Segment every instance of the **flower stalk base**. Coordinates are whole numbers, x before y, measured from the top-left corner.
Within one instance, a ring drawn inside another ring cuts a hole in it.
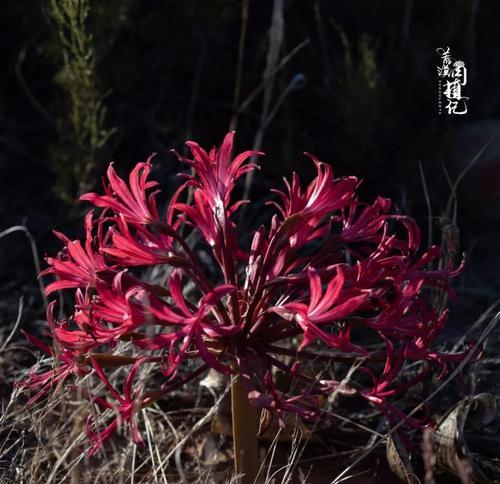
[[[248,402],[248,393],[244,385],[240,375],[233,375],[231,382],[232,422],[235,467],[236,473],[239,477],[237,481],[238,484],[252,484],[256,483],[259,466],[258,451],[257,424],[257,409]]]

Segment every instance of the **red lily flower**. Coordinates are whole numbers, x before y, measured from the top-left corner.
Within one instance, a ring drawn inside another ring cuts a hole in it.
[[[100,254],[95,252],[92,247],[92,220],[93,214],[91,210],[85,217],[86,239],[84,248],[79,240],[71,241],[62,234],[55,232],[58,237],[66,243],[65,251],[60,253],[57,258],[47,258],[49,268],[41,272],[40,277],[50,274],[54,275],[59,279],[47,286],[45,290],[46,295],[50,295],[53,291],[70,288],[76,288],[95,287],[99,271],[105,271],[110,268],[106,263],[104,257]]]
[[[185,142],[190,149],[194,159],[190,160],[180,156],[179,159],[191,166],[196,176],[184,175],[188,180],[188,185],[192,185],[204,192],[204,198],[219,221],[224,220],[224,213],[229,207],[231,193],[238,178],[257,167],[253,162],[245,164],[246,160],[253,156],[264,154],[257,151],[246,151],[231,159],[231,155],[233,144],[234,132],[230,132],[225,137],[220,149],[213,149],[208,153],[194,141]]]
[[[117,223],[118,231],[113,227],[110,229],[111,241],[110,245],[101,248],[101,252],[109,256],[115,261],[123,266],[142,266],[172,263],[177,257],[173,247],[173,242],[172,237],[161,232],[154,234],[141,226],[136,226],[133,235],[130,230],[123,215],[117,216]]]
[[[374,372],[366,368],[361,368],[359,371],[369,374],[373,382],[373,387],[367,390],[361,390],[360,394],[374,405],[379,407],[387,416],[391,422],[404,420],[413,427],[423,429],[427,428],[433,423],[428,416],[420,419],[409,417],[394,405],[388,401],[388,397],[393,397],[399,393],[419,383],[429,376],[429,371],[423,371],[415,376],[409,381],[403,384],[399,384],[395,383],[403,367],[404,362],[407,355],[407,347],[403,348],[397,356],[395,353],[394,345],[390,340],[386,340],[387,354],[386,363],[381,376],[377,377]]]
[[[137,425],[136,416],[145,400],[140,391],[133,391],[133,383],[140,366],[146,360],[142,359],[136,361],[129,372],[123,385],[123,396],[112,386],[101,367],[95,359],[91,357],[91,362],[95,371],[115,401],[112,403],[107,400],[100,397],[93,396],[89,396],[89,399],[103,409],[109,409],[119,414],[101,431],[97,432],[93,430],[95,423],[93,416],[89,416],[87,420],[87,433],[89,437],[94,443],[88,451],[89,456],[95,454],[111,437],[116,430],[122,425],[127,423],[130,428],[132,439],[136,445],[143,445],[143,441]]]
[[[362,307],[368,297],[364,294],[357,295],[346,299],[340,297],[345,278],[339,265],[335,278],[334,276],[328,285],[324,294],[322,294],[321,281],[320,277],[314,269],[310,268],[308,272],[310,288],[310,301],[308,305],[298,302],[287,303],[280,307],[270,309],[286,318],[292,317],[303,330],[303,339],[299,349],[305,348],[319,338],[329,346],[347,351],[366,353],[364,349],[358,346],[351,344],[349,340],[350,332],[349,326],[343,327],[338,324],[338,335],[332,334],[320,329],[320,325],[338,323],[351,314]]]
[[[117,215],[123,215],[128,222],[139,224],[151,224],[160,220],[159,219],[155,198],[158,191],[152,192],[146,199],[146,190],[158,186],[157,182],[147,181],[151,168],[151,160],[154,155],[151,155],[145,163],[138,163],[132,171],[130,175],[129,182],[130,188],[116,173],[111,163],[108,169],[107,174],[109,185],[105,185],[106,195],[99,195],[95,193],[88,193],[81,196],[79,200],[88,201],[99,207],[109,208],[114,211]]]
[[[34,389],[37,393],[28,401],[27,405],[33,404],[34,402],[48,394],[54,387],[59,388],[64,384],[66,380],[72,376],[82,376],[90,372],[81,361],[79,352],[68,349],[61,349],[57,350],[53,349],[36,337],[25,332],[23,332],[26,337],[33,345],[37,347],[43,352],[53,357],[54,361],[54,365],[53,369],[42,372],[38,372],[38,368],[33,368],[26,379],[18,383],[19,387]],[[55,301],[49,304],[46,314],[49,326],[53,333],[57,325],[53,316]]]
[[[198,308],[194,309],[190,308],[182,296],[181,271],[175,270],[169,278],[169,290],[175,305],[175,310],[161,299],[149,296],[150,312],[160,321],[180,326],[182,328],[166,334],[159,334],[150,339],[135,342],[145,348],[157,350],[168,346],[170,350],[169,355],[169,366],[165,373],[166,377],[175,373],[193,339],[196,341],[196,347],[204,361],[212,367],[225,374],[231,374],[229,367],[221,363],[211,354],[206,345],[203,335],[208,337],[227,336],[235,334],[241,329],[236,325],[226,326],[215,323],[209,323],[205,318],[212,310],[215,305],[225,296],[234,291],[234,287],[229,285],[219,286],[201,298]],[[178,342],[182,342],[179,352],[175,355],[174,346]]]

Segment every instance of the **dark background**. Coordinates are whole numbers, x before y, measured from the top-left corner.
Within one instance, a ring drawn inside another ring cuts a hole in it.
[[[93,151],[75,141],[82,132],[71,125],[71,82],[64,70],[64,51],[49,1],[4,0],[0,7],[0,181],[0,231],[24,222],[35,238],[40,256],[56,252],[59,246],[50,229],[56,228],[75,238],[81,234],[83,206],[77,203],[79,181],[74,169],[90,157],[94,163],[90,177],[97,187],[108,163],[114,159],[121,174],[156,151],[154,175],[168,193],[176,187],[179,164],[169,149],[181,150],[185,139],[193,139],[208,147],[221,141],[235,115],[234,107],[242,104],[262,83],[270,41],[273,1],[163,0],[90,1],[90,10],[84,24],[94,62],[90,90],[83,87],[82,105],[97,99],[101,102],[101,129],[113,132],[106,143]],[[353,174],[363,179],[362,197],[370,201],[377,193],[392,198],[397,207],[420,221],[426,242],[430,226],[434,243],[441,243],[441,232],[455,226],[446,207],[451,193],[443,165],[454,181],[489,139],[500,133],[499,1],[469,0],[301,1],[284,0],[283,39],[279,49],[279,61],[293,52],[285,66],[275,75],[270,111],[284,95],[284,100],[264,132],[262,170],[256,176],[250,195],[260,208],[270,189],[295,170],[308,180],[312,174],[311,165],[301,154],[305,150],[333,164],[337,175]],[[468,265],[458,284],[460,317],[475,316],[493,300],[500,289],[498,247],[500,243],[500,141],[493,140],[476,164],[465,175],[459,187],[456,226],[460,231],[461,249],[468,253]],[[9,325],[17,314],[17,299],[24,293],[27,310],[40,317],[42,307],[28,241],[22,233],[16,233],[0,238],[0,304],[2,320]],[[464,60],[470,77],[465,90],[470,111],[464,116],[437,115],[437,48],[451,46],[453,57]],[[252,148],[259,127],[264,97],[261,92],[237,117],[237,150]],[[243,57],[239,55],[243,10],[248,9]],[[419,167],[421,162],[432,207],[431,225]],[[235,103],[238,59],[242,62],[240,100]],[[246,225],[252,225],[255,212],[247,211]]]

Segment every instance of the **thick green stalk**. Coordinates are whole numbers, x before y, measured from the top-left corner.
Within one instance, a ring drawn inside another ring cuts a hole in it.
[[[257,428],[257,409],[249,404],[247,392],[240,375],[233,375],[231,385],[232,413],[232,426],[233,434],[235,467],[237,475],[242,476],[237,480],[238,484],[253,484],[257,482],[256,480],[259,468]]]

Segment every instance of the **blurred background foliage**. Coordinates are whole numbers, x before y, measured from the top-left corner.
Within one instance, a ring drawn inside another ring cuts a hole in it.
[[[454,223],[446,209],[450,193],[449,178],[454,181],[487,140],[500,134],[500,66],[498,62],[500,5],[496,0],[388,0],[375,2],[371,0],[228,0],[106,0],[4,0],[0,8],[0,39],[3,56],[0,66],[0,230],[24,222],[37,240],[40,254],[53,253],[58,247],[50,231],[54,227],[78,237],[83,206],[77,202],[79,194],[98,187],[108,162],[117,160],[117,170],[123,174],[134,164],[156,151],[154,176],[161,181],[167,192],[175,187],[179,164],[169,149],[180,149],[188,137],[208,146],[219,143],[227,129],[236,126],[238,148],[260,147],[268,155],[261,160],[262,171],[254,178],[250,197],[260,203],[268,198],[269,189],[294,170],[308,177],[313,171],[301,153],[306,150],[333,164],[338,175],[354,174],[364,179],[363,196],[370,199],[378,193],[392,198],[399,209],[416,217],[437,243],[441,231]],[[486,303],[499,291],[499,230],[500,141],[493,140],[459,186],[456,224],[460,230],[463,248],[471,254],[461,289],[469,294],[470,305]],[[463,59],[470,72],[465,94],[470,97],[468,115],[451,117],[437,114],[437,47],[451,46],[454,57]],[[28,246],[21,233],[0,240],[1,288],[4,302],[30,290],[37,297]],[[430,213],[424,194],[422,173],[432,204]],[[246,223],[253,224],[251,211],[245,212]]]

